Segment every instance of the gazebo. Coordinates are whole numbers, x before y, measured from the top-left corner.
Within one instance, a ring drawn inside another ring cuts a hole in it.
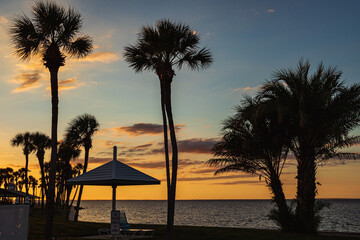
[[[118,147],[114,146],[113,151],[113,160],[109,162],[83,174],[73,178],[66,181],[66,184],[73,185],[89,185],[108,186],[112,186],[113,190],[112,197],[112,216],[116,211],[116,186],[142,185],[149,185],[160,184],[160,181],[117,160],[117,148]],[[112,217],[111,220],[111,225],[117,225],[117,220]]]

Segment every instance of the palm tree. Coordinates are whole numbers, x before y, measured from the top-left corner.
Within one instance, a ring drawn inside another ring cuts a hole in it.
[[[36,195],[36,191],[35,193],[36,188],[38,185],[38,180],[34,177],[31,175],[29,177],[29,183],[32,188],[33,192],[33,195]]]
[[[11,141],[11,145],[14,146],[22,146],[23,148],[23,154],[24,152],[26,162],[25,167],[25,183],[26,195],[28,195],[29,186],[28,185],[28,169],[29,155],[33,150],[34,152],[34,147],[31,142],[31,134],[28,132],[23,133],[25,134],[17,134]]]
[[[85,151],[84,164],[84,168],[83,173],[87,172],[87,168],[89,157],[89,152],[92,147],[92,137],[99,129],[99,124],[94,116],[89,114],[84,114],[77,117],[70,122],[68,127],[66,130],[66,134],[65,141],[70,144],[74,146],[83,146]],[[77,221],[79,212],[82,193],[83,189],[83,185],[81,184],[77,203],[77,207],[75,215],[75,221]]]
[[[300,61],[297,69],[286,69],[277,71],[274,75],[274,79],[266,84],[259,95],[263,102],[263,109],[274,112],[278,117],[278,122],[289,122],[289,133],[292,137],[290,148],[293,152],[298,163],[297,172],[297,203],[296,212],[299,231],[307,233],[316,232],[319,221],[316,211],[315,197],[317,192],[316,179],[317,163],[335,157],[342,158],[357,157],[353,154],[338,152],[341,148],[350,146],[360,140],[360,136],[349,136],[350,132],[360,124],[360,85],[356,84],[346,87],[344,82],[340,81],[342,73],[335,68],[326,69],[321,63],[313,74],[309,75],[310,67],[309,62]]]
[[[175,200],[176,187],[178,163],[178,153],[171,103],[171,84],[175,75],[174,67],[181,69],[183,66],[187,66],[191,69],[198,70],[209,67],[213,60],[210,51],[205,48],[199,49],[200,37],[186,25],[163,19],[157,22],[156,27],[148,26],[143,26],[138,35],[138,39],[136,44],[125,47],[125,61],[137,72],[141,72],[144,70],[154,71],[160,80],[161,98],[161,106],[163,119],[165,156],[168,196],[167,238],[171,240],[172,236],[174,222]],[[170,181],[170,168],[167,129],[167,124],[169,124],[170,135],[172,150],[172,172]]]
[[[214,173],[216,174],[241,171],[253,175],[258,175],[260,179],[264,178],[267,185],[273,196],[273,200],[278,208],[273,210],[271,216],[280,226],[283,231],[294,231],[295,227],[295,221],[290,209],[287,205],[280,178],[287,156],[289,137],[287,133],[287,126],[278,124],[277,115],[259,112],[260,103],[255,99],[246,97],[242,105],[236,107],[236,114],[226,119],[223,123],[222,134],[223,136],[220,142],[216,143],[212,148],[212,152],[215,157],[206,163],[211,166],[223,166]]]
[[[4,188],[7,189],[7,187],[11,180],[12,179],[14,178],[13,174],[14,172],[12,168],[6,167],[8,168],[4,168],[0,169],[0,186],[1,186],[3,182],[4,184]]]
[[[36,156],[37,156],[40,168],[41,176],[41,180],[45,179],[44,159],[45,151],[45,150],[50,148],[51,146],[51,139],[45,134],[38,132],[34,132],[36,133],[31,134],[30,139],[31,142],[34,147],[34,149],[36,152]],[[41,184],[41,203],[42,213],[43,215],[44,205],[44,201],[45,193],[47,192],[46,185],[47,184]]]
[[[79,12],[72,8],[67,9],[58,5],[54,2],[42,2],[40,1],[35,3],[32,9],[32,18],[25,15],[18,17],[14,20],[10,31],[17,55],[22,59],[28,59],[34,55],[40,54],[44,62],[44,66],[49,69],[51,86],[52,118],[51,135],[52,143],[49,185],[49,189],[47,199],[47,216],[45,238],[50,240],[52,232],[55,188],[55,171],[57,155],[57,136],[58,114],[58,69],[65,64],[65,53],[72,57],[83,57],[90,53],[92,49],[92,42],[89,36],[84,36],[76,37],[80,32],[83,21]]]
[[[72,177],[72,168],[70,162],[71,159],[75,159],[79,157],[81,150],[76,146],[70,144],[65,141],[62,141],[59,146],[58,155],[60,160],[61,159],[64,163],[64,182]],[[66,219],[68,219],[69,210],[70,210],[69,206],[69,202],[71,193],[72,187],[71,185],[67,185],[66,188],[66,197],[65,201],[66,211]]]

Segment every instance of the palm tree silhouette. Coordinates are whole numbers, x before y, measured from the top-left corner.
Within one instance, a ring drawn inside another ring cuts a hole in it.
[[[7,187],[11,180],[12,179],[14,178],[14,172],[12,168],[6,167],[8,168],[4,168],[0,169],[0,187],[4,182],[4,188],[7,189]]]
[[[42,2],[40,1],[35,3],[32,9],[32,18],[25,15],[16,18],[13,22],[10,32],[13,43],[14,43],[17,55],[22,59],[28,59],[32,56],[40,53],[44,62],[44,66],[49,69],[51,86],[52,117],[51,136],[52,141],[50,146],[52,146],[49,182],[49,189],[47,199],[47,216],[45,238],[50,240],[52,232],[55,188],[55,171],[57,155],[57,137],[58,115],[58,69],[65,64],[65,54],[71,57],[83,57],[90,53],[92,49],[92,42],[89,36],[84,36],[76,37],[80,32],[83,21],[79,12],[72,8],[67,9],[58,5],[54,2]]]
[[[66,131],[65,141],[70,144],[74,146],[83,146],[85,151],[84,166],[83,174],[87,171],[88,162],[89,158],[89,152],[92,147],[92,137],[99,129],[99,124],[94,116],[89,114],[84,114],[77,117],[70,122],[68,127]],[[75,215],[75,221],[77,221],[79,212],[82,193],[83,189],[83,185],[81,184],[77,203],[77,207]]]
[[[11,145],[14,146],[22,146],[23,148],[23,153],[25,156],[26,163],[25,166],[25,183],[26,195],[28,195],[29,186],[28,183],[28,169],[29,155],[33,150],[34,152],[34,147],[31,142],[31,134],[28,132],[23,133],[25,134],[17,134],[11,141]]]
[[[34,177],[31,175],[29,177],[29,183],[32,188],[33,192],[33,195],[36,195],[36,190],[35,192],[37,185],[38,187],[38,180]]]
[[[297,205],[296,210],[298,230],[307,233],[316,232],[320,219],[316,216],[315,197],[317,193],[316,180],[317,163],[332,158],[353,158],[359,155],[348,153],[340,153],[339,149],[350,146],[360,141],[360,136],[349,136],[350,132],[360,123],[360,85],[356,84],[346,87],[341,79],[342,72],[330,67],[326,69],[321,63],[314,73],[310,76],[310,63],[300,60],[296,70],[288,69],[278,70],[274,75],[274,79],[265,85],[259,95],[263,102],[263,110],[277,113],[278,121],[286,121],[290,124],[288,129],[292,139],[290,147],[298,163],[297,174]]]
[[[62,141],[59,146],[58,155],[60,160],[61,159],[64,163],[64,169],[65,181],[71,178],[72,176],[72,167],[69,160],[78,158],[81,152],[81,151],[78,146],[76,146],[65,141]],[[68,219],[69,213],[70,211],[69,204],[71,192],[73,186],[67,184],[66,189],[66,198],[65,202],[66,210],[66,219]]]
[[[168,196],[167,239],[172,238],[174,222],[175,200],[176,187],[178,163],[178,153],[171,103],[171,84],[175,75],[174,67],[181,69],[184,65],[193,70],[199,70],[209,67],[213,60],[210,51],[205,48],[199,49],[200,38],[196,32],[191,30],[188,25],[173,22],[163,19],[158,21],[155,27],[149,26],[143,26],[138,35],[138,39],[136,44],[125,47],[125,60],[136,72],[140,72],[144,70],[154,71],[160,80],[161,96],[161,106],[163,119],[165,156]],[[170,179],[170,169],[167,130],[167,122],[169,126],[172,151],[171,181]]]
[[[45,176],[44,161],[45,150],[50,148],[51,146],[51,139],[45,134],[38,132],[36,132],[31,134],[30,139],[31,142],[34,147],[34,149],[36,152],[36,156],[37,156],[40,168],[41,176],[41,180],[43,181],[45,180]],[[43,215],[44,205],[44,200],[45,194],[47,191],[46,186],[48,185],[45,183],[41,185],[41,203],[42,213]]]
[[[271,211],[271,216],[281,228],[284,231],[295,231],[295,221],[290,208],[287,205],[285,195],[283,191],[282,184],[280,177],[286,160],[290,138],[287,132],[286,122],[279,124],[277,120],[277,115],[266,113],[259,111],[261,104],[258,100],[248,97],[246,97],[242,104],[236,107],[236,114],[226,119],[223,123],[222,134],[223,136],[220,142],[216,143],[211,150],[215,157],[207,162],[207,165],[214,166],[222,166],[214,173],[217,174],[241,171],[253,175],[258,175],[260,179],[264,178],[267,185],[273,196],[273,200],[278,208]]]

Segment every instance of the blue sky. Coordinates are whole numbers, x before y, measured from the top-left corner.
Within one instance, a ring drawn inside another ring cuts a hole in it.
[[[185,168],[179,177],[206,178],[211,175],[194,175],[194,169],[204,169],[202,163],[211,157],[210,152],[193,150],[198,146],[207,148],[218,138],[222,120],[233,113],[233,106],[240,103],[243,94],[253,94],[277,69],[295,67],[300,58],[309,59],[314,69],[321,61],[327,66],[336,66],[344,72],[343,79],[350,84],[359,82],[360,70],[360,1],[160,1],[115,1],[77,0],[56,2],[76,8],[84,18],[83,32],[93,38],[95,47],[93,55],[81,61],[68,59],[65,66],[60,69],[59,78],[65,88],[60,94],[59,137],[61,137],[68,122],[78,114],[87,113],[95,115],[104,131],[97,135],[91,156],[98,158],[109,158],[110,143],[115,143],[128,150],[135,147],[150,144],[154,147],[161,143],[161,134],[132,135],[122,131],[121,127],[132,126],[137,123],[161,124],[161,117],[158,79],[152,71],[136,74],[123,60],[123,48],[136,41],[136,34],[142,25],[153,25],[158,19],[166,18],[190,25],[201,37],[201,45],[210,49],[214,57],[214,63],[209,69],[197,72],[184,69],[177,71],[173,86],[173,109],[176,124],[184,125],[178,133],[178,140],[194,143],[193,148],[179,157],[199,163]],[[15,169],[24,163],[20,149],[10,148],[9,141],[17,132],[40,131],[50,134],[50,102],[48,73],[37,59],[26,62],[19,61],[12,53],[13,49],[7,33],[12,17],[22,13],[29,14],[33,1],[20,1],[0,0],[0,113],[0,168],[13,163]],[[232,185],[254,187],[261,193],[250,194],[247,198],[263,198],[269,196],[263,184],[258,185],[252,177],[242,183],[235,176]],[[123,159],[129,163],[146,163],[162,161],[163,155],[149,156],[124,154]],[[344,182],[359,190],[360,177],[353,176]],[[142,168],[159,178],[163,178],[163,168]],[[199,181],[210,189],[216,184],[231,183],[220,179],[215,181]],[[206,192],[200,196],[187,191],[183,198],[217,197]],[[290,196],[294,194],[294,176],[288,177]],[[31,76],[36,76],[35,80],[18,89]],[[229,192],[229,198],[246,198],[241,194],[232,196]],[[348,167],[359,167],[359,163],[349,163]],[[326,183],[326,176],[336,177],[335,173],[323,176]],[[35,170],[37,161],[32,159]],[[352,196],[350,191],[342,195]],[[94,160],[93,167],[100,163]]]

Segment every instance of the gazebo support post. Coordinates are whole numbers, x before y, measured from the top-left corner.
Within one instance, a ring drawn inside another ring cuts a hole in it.
[[[116,187],[118,186],[114,185],[111,187],[113,188],[112,199],[112,210],[115,211],[116,209]]]

